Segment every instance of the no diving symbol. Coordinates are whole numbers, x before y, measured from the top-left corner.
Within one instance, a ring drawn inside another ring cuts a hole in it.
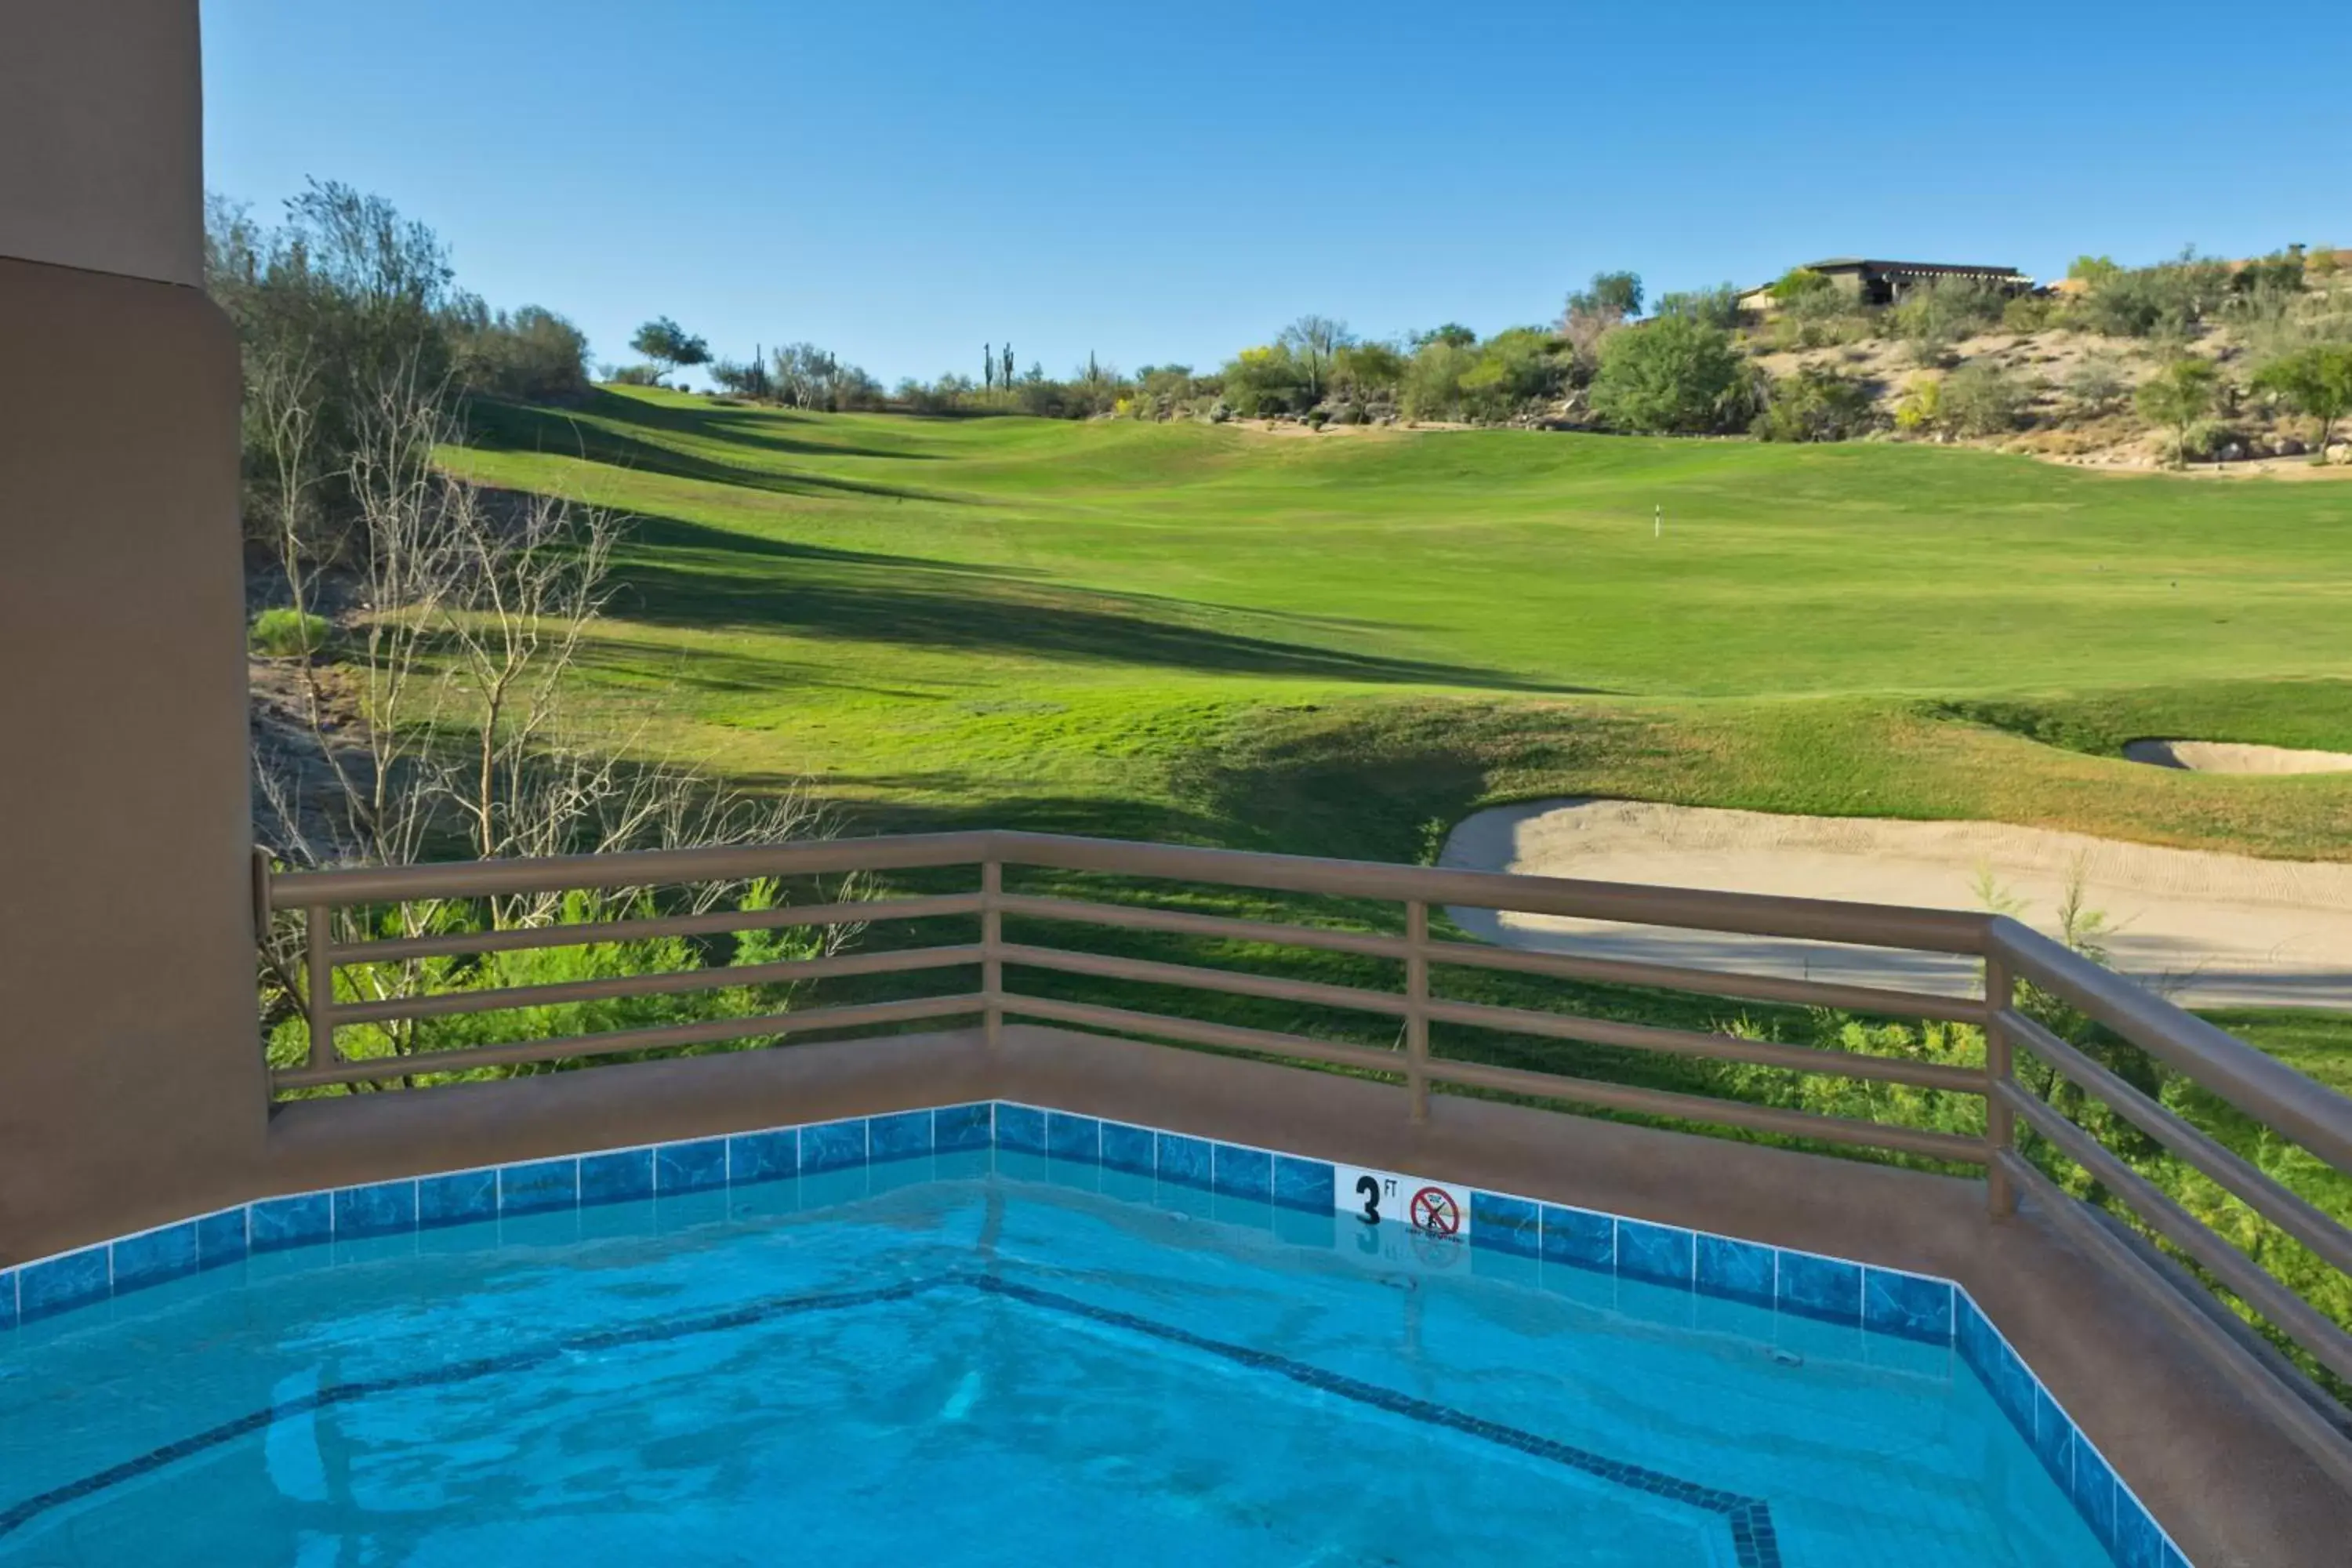
[[[1433,1236],[1453,1236],[1458,1232],[1461,1222],[1460,1208],[1454,1198],[1442,1188],[1428,1185],[1415,1193],[1410,1203],[1409,1216],[1413,1226]]]

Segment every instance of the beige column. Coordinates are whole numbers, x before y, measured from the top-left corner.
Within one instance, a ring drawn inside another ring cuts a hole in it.
[[[228,323],[200,290],[203,217],[197,0],[12,0],[0,10],[0,1264],[180,1215],[242,1190],[259,1155],[268,1111],[254,1020],[242,581],[236,510],[238,362]]]

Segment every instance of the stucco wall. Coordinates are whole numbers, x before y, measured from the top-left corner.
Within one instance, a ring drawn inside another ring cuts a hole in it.
[[[200,285],[202,259],[201,84],[197,0],[7,0],[0,8],[0,255],[188,285]]]

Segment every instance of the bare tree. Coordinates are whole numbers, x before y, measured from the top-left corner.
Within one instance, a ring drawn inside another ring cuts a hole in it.
[[[644,737],[589,733],[568,711],[579,653],[609,599],[608,577],[623,520],[609,511],[548,496],[501,496],[450,476],[433,462],[436,447],[454,437],[438,388],[421,386],[412,371],[387,377],[362,410],[343,485],[354,512],[341,539],[323,538],[315,512],[289,485],[270,521],[297,612],[316,613],[325,570],[349,578],[347,657],[331,667],[315,657],[299,659],[299,721],[293,734],[258,731],[254,752],[258,837],[288,865],[411,864],[452,848],[487,858],[719,844],[765,844],[830,835],[830,816],[802,790],[757,797],[726,791],[694,769],[649,753]],[[265,943],[262,981],[279,1016],[300,1010],[299,927],[289,919]],[[415,962],[347,967],[342,983],[378,999],[417,994],[446,977],[446,963]],[[289,472],[306,463],[299,378],[292,368],[263,389],[261,406],[282,432]],[[564,914],[564,894],[488,900],[485,913],[493,930],[555,922]],[[772,894],[772,889],[740,881],[702,884],[668,900],[696,912]],[[653,890],[622,888],[588,896],[586,919],[604,919],[645,909]],[[442,929],[457,911],[426,900],[396,910],[400,936]],[[339,940],[364,940],[363,911],[346,911]],[[386,1030],[395,1055],[415,1048],[414,1026]],[[826,927],[822,952],[838,951],[858,928]]]

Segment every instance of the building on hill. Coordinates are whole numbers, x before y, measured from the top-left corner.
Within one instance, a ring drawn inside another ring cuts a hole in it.
[[[1832,258],[1803,264],[1803,269],[1822,274],[1836,287],[1864,305],[1889,305],[1899,302],[1911,290],[1924,284],[1948,279],[1967,279],[1986,282],[2010,292],[2022,294],[2033,289],[2035,280],[2013,268],[1985,265],[1897,261],[1854,258]],[[1757,289],[1741,298],[1742,308],[1760,311],[1771,309],[1774,303],[1765,289]]]

